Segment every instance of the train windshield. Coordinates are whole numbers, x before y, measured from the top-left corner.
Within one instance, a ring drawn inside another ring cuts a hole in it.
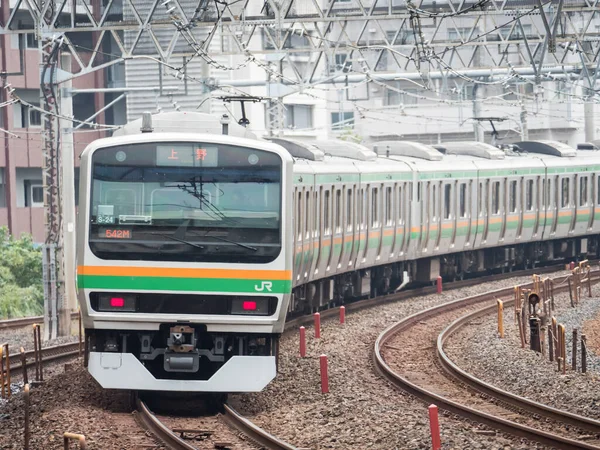
[[[281,158],[276,154],[251,148],[219,144],[177,142],[135,144],[99,149],[93,154],[90,217],[90,247],[94,254],[103,259],[209,262],[265,263],[276,259],[281,249],[280,217],[281,211]]]

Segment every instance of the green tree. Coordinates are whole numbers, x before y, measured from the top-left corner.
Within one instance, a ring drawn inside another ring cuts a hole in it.
[[[30,235],[23,235],[17,239],[10,235],[6,227],[0,227],[0,318],[13,318],[41,314],[43,309],[42,259],[40,249],[36,247]]]

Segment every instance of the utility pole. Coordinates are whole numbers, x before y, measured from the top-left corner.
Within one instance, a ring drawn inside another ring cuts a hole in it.
[[[476,119],[480,117],[481,108],[481,104],[478,100],[478,95],[479,85],[474,83],[473,90],[473,117]],[[484,130],[482,126],[478,120],[473,120],[474,134],[474,138],[476,142],[484,142]]]
[[[59,311],[59,328],[63,328],[65,333],[70,334],[70,315],[77,310],[76,286],[75,237],[75,227],[76,217],[75,213],[74,164],[73,122],[67,119],[73,116],[72,81],[68,80],[62,83],[60,99],[60,109],[61,115],[67,117],[60,120],[60,126],[61,146],[60,150],[62,171],[61,189],[62,211],[63,216],[62,220],[63,224],[62,228],[64,269],[64,298]],[[61,55],[61,68],[65,71],[70,73],[71,67],[71,56],[68,52]]]
[[[43,166],[44,202],[46,233],[45,242],[42,248],[43,281],[44,289],[44,340],[54,339],[59,335],[66,335],[70,330],[70,321],[66,324],[62,323],[60,328],[58,310],[63,303],[64,295],[62,245],[61,186],[60,166],[58,158],[59,133],[58,112],[59,93],[55,82],[58,69],[57,65],[60,43],[42,36],[41,29],[39,29],[38,37],[40,45],[41,65],[41,86],[40,103],[45,111],[43,115],[42,150]]]

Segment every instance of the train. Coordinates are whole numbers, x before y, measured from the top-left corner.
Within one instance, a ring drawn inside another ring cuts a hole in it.
[[[228,118],[193,112],[171,112],[145,116],[122,127],[112,137],[96,140],[82,152],[77,233],[77,290],[85,333],[85,360],[89,372],[103,388],[154,391],[224,393],[261,391],[277,376],[278,342],[288,315],[316,311],[356,299],[392,293],[411,283],[430,283],[440,277],[451,279],[597,254],[600,231],[600,151],[577,150],[556,141],[525,141],[503,148],[476,142],[452,142],[434,146],[405,141],[381,141],[369,147],[341,140],[307,141],[277,137],[261,139]]]

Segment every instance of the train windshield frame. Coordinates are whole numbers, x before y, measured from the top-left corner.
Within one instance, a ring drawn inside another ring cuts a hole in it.
[[[217,143],[187,142],[152,142],[122,145],[97,149],[92,156],[89,220],[89,245],[92,252],[101,259],[197,262],[267,263],[276,259],[281,252],[282,176],[283,160],[275,153],[253,148]]]

